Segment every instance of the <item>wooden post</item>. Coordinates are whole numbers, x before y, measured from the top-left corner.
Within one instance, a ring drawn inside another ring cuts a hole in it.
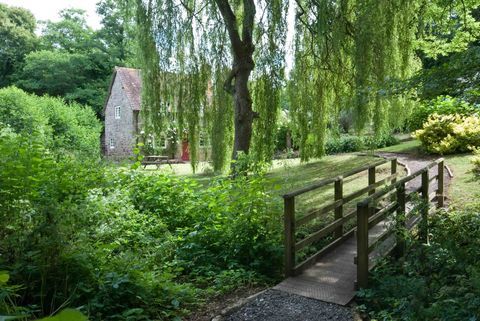
[[[343,177],[339,177],[335,182],[335,187],[334,185],[335,190],[334,193],[335,201],[342,200],[343,198]],[[343,204],[341,205],[335,209],[335,220],[341,219],[343,216]],[[334,235],[335,239],[337,239],[343,236],[343,224],[342,224],[335,230]]]
[[[438,184],[437,195],[438,207],[440,208],[444,207],[444,160],[442,159],[438,164],[438,181],[437,179]]]
[[[422,217],[422,221],[420,225],[421,229],[421,236],[422,240],[426,243],[428,242],[428,223],[429,201],[429,171],[430,170],[426,169],[425,170],[422,174],[422,179],[421,177],[422,182],[421,191],[422,201],[424,202],[423,206],[421,206],[422,211],[421,215]]]
[[[391,173],[392,175],[397,173],[397,160],[396,158],[391,160]],[[394,179],[392,179],[391,183],[393,184],[397,181],[395,177]]]
[[[405,183],[398,185],[396,192],[397,196],[397,200],[398,206],[396,216],[396,225],[397,229],[396,238],[396,253],[397,257],[403,257],[405,254],[405,241],[403,233],[405,228],[406,220],[406,194]]]
[[[373,184],[375,184],[376,180],[376,168],[375,166],[368,168],[368,184],[369,186]],[[375,193],[375,192],[374,188],[373,190],[369,191],[369,195],[371,195]]]
[[[292,276],[294,275],[295,259],[295,197],[284,198],[284,229],[285,233],[284,237],[285,245],[285,273],[286,277]]]
[[[369,260],[368,245],[368,230],[369,208],[369,203],[362,202],[357,204],[357,288],[366,288],[368,285]]]

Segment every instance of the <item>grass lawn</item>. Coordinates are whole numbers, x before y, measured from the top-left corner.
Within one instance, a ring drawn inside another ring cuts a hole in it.
[[[421,146],[420,141],[416,140],[410,140],[400,143],[400,144],[387,147],[380,149],[379,148],[378,151],[385,152],[406,153],[411,154],[423,154],[423,153],[420,148]]]
[[[282,194],[312,185],[316,182],[324,179],[338,176],[357,168],[380,161],[377,157],[352,154],[341,154],[337,155],[331,155],[305,163],[301,163],[299,159],[274,160],[267,176],[269,187],[268,188],[278,195],[280,202]],[[322,207],[334,201],[334,192],[333,183],[324,187],[304,194],[296,198],[297,217],[301,217],[306,213],[313,209]],[[171,174],[186,177],[197,180],[205,187],[214,176],[210,173],[202,173],[202,168],[208,168],[208,164],[200,163],[196,174],[193,174],[189,164],[177,164],[170,166],[164,166],[159,170],[148,167],[145,171],[153,175],[164,174]],[[344,195],[347,195],[368,185],[367,171],[352,176],[344,180]],[[377,170],[377,180],[384,178],[390,174],[390,163],[380,166]],[[333,220],[333,213],[321,218],[321,222],[315,222],[324,225]],[[346,210],[353,208],[356,204],[355,200],[346,205]],[[397,170],[403,175],[401,167]]]
[[[276,192],[279,196],[291,191],[308,186],[320,180],[337,176],[359,167],[379,161],[379,158],[352,154],[342,154],[336,155],[326,156],[320,159],[313,160],[302,164],[299,159],[294,159],[274,160],[266,176],[270,182],[270,188]],[[155,166],[149,166],[144,171],[152,175],[166,174],[182,176],[197,180],[204,185],[208,183],[214,176],[209,169],[208,163],[203,162],[198,165],[197,174],[192,172],[190,164],[174,164],[170,166],[166,165],[157,170]],[[367,171],[353,176],[345,180],[344,193],[346,194],[367,185]],[[388,169],[387,165],[383,165],[379,170],[378,180],[382,178],[382,173],[386,173]],[[333,184],[326,189],[331,192],[331,196],[333,200]],[[323,193],[325,197],[329,197],[329,192]],[[307,197],[311,200],[311,194]]]
[[[472,156],[471,154],[457,154],[455,155],[448,155],[444,156],[446,163],[452,171],[454,176],[450,184],[448,191],[448,197],[450,198],[452,207],[463,207],[472,203],[480,196],[480,179],[476,178],[472,171],[473,167],[471,162]],[[411,140],[400,144],[381,149],[378,151],[386,152],[405,153],[413,155],[426,155],[422,152],[420,142],[417,140]]]

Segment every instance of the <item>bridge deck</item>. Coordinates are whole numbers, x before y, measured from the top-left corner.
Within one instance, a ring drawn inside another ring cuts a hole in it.
[[[342,305],[346,305],[355,297],[356,265],[353,263],[357,248],[356,241],[356,237],[353,235],[336,248],[324,256],[321,260],[298,276],[288,278],[273,288],[286,292]],[[388,222],[381,222],[370,230],[370,237],[374,239],[383,233],[388,227]],[[374,252],[371,256],[375,256]]]

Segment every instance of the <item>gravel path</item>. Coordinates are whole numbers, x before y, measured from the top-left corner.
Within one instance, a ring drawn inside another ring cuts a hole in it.
[[[223,319],[225,321],[322,321],[326,320],[337,321],[352,321],[354,320],[351,308],[341,306],[312,299],[275,290],[268,290],[247,303],[238,310]]]

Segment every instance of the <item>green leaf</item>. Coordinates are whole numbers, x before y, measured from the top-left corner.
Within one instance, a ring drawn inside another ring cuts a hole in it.
[[[7,283],[10,277],[9,278],[9,273],[6,271],[0,271],[0,285],[5,284]]]
[[[55,315],[57,316],[44,318],[38,321],[86,321],[89,319],[77,310],[73,309],[66,309]]]

